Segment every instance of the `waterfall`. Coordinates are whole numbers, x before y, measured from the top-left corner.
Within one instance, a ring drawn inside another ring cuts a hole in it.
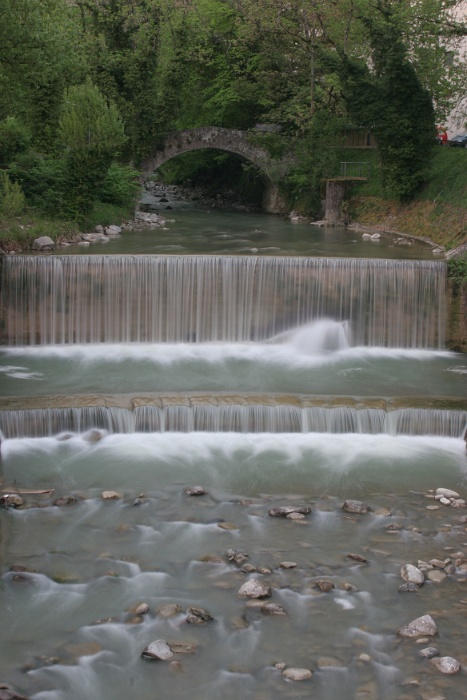
[[[343,407],[302,407],[290,405],[199,405],[141,406],[133,410],[111,407],[59,408],[19,410],[4,410],[0,412],[2,431],[5,438],[50,436],[67,431],[79,433],[94,428],[100,428],[112,433],[157,432],[188,432],[197,431],[259,433],[309,433],[313,432],[406,435],[430,435],[460,438],[467,428],[467,411],[455,410],[406,408],[387,411],[383,409]]]
[[[151,342],[263,341],[314,320],[325,318],[349,323],[352,344],[412,348],[443,348],[445,327],[445,264],[441,262],[322,258],[282,258],[194,256],[125,256],[17,256],[4,258],[2,269],[3,343],[12,345]]]

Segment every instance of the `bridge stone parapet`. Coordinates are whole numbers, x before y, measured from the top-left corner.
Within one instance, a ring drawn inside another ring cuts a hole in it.
[[[219,127],[201,127],[194,129],[186,130],[169,133],[161,146],[156,147],[151,155],[141,165],[142,177],[146,178],[166,162],[178,156],[188,152],[204,149],[214,149],[234,154],[256,166],[263,177],[266,186],[263,204],[265,210],[272,213],[281,213],[287,210],[279,192],[278,183],[290,168],[292,161],[290,157],[275,159],[270,156],[266,149],[254,144],[249,133],[244,131]]]

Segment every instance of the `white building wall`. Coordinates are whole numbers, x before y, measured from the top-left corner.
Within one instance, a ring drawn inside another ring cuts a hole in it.
[[[462,133],[467,133],[467,93],[458,100],[458,103],[449,116],[445,125],[447,128],[449,138]],[[458,20],[464,21],[467,25],[467,0],[463,0],[453,11],[453,16]],[[467,73],[467,37],[463,37],[459,42],[456,48],[462,61],[465,63],[465,69]]]

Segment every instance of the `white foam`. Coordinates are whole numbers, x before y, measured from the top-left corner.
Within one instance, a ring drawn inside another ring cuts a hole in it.
[[[3,357],[19,358],[60,359],[90,364],[101,362],[112,363],[132,361],[168,365],[184,362],[201,362],[209,364],[217,364],[232,360],[307,367],[343,364],[349,361],[356,362],[376,359],[397,360],[429,361],[435,358],[453,358],[453,354],[447,351],[416,349],[356,346],[351,348],[347,343],[347,332],[342,324],[329,325],[319,322],[286,334],[282,334],[264,343],[252,342],[231,343],[225,342],[199,343],[150,343],[51,345],[10,347],[1,351]],[[0,370],[8,374],[14,371],[22,371],[27,369],[8,366]]]
[[[389,458],[396,460],[400,458],[418,457],[438,451],[454,458],[465,457],[465,442],[461,439],[431,436],[394,436],[385,434],[275,433],[170,432],[166,433],[149,433],[113,434],[92,445],[77,436],[63,443],[49,437],[41,438],[20,438],[6,439],[2,444],[3,458],[35,451],[50,454],[57,453],[65,448],[83,452],[91,451],[109,456],[118,455],[121,459],[126,457],[130,460],[144,460],[155,457],[171,461],[181,461],[188,464],[210,459],[219,454],[232,459],[240,452],[254,457],[262,454],[275,453],[288,463],[292,463],[312,451],[335,463],[335,470],[344,470],[347,465],[361,458]]]

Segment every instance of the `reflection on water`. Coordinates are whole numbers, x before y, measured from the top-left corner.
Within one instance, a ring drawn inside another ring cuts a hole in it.
[[[167,254],[291,256],[388,258],[433,260],[433,255],[429,246],[415,243],[409,246],[396,246],[393,237],[383,235],[378,242],[363,240],[361,234],[343,227],[317,227],[302,223],[293,223],[281,217],[256,213],[242,213],[219,210],[205,211],[179,208],[170,212],[159,212],[174,222],[167,222],[167,230],[159,229],[128,232],[124,231],[120,239],[112,240],[107,246],[95,244],[85,248],[77,245],[55,251],[61,254],[136,254],[141,253],[162,255]]]

